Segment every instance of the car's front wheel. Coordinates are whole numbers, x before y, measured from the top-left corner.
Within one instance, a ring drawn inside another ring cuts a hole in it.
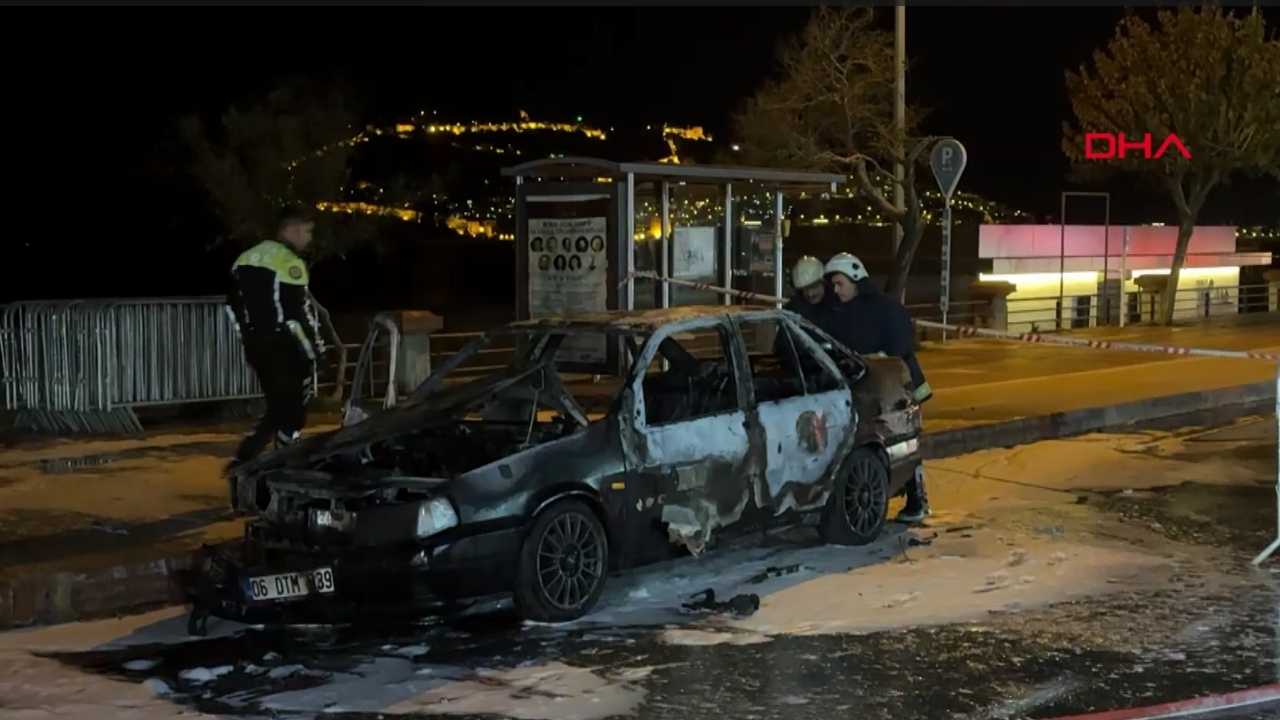
[[[569,499],[555,503],[537,516],[522,546],[514,596],[517,611],[526,619],[545,622],[567,622],[581,617],[593,608],[603,591],[608,563],[608,542],[603,525],[591,508],[582,501]]]
[[[888,502],[888,469],[876,452],[866,448],[855,450],[837,481],[827,504],[821,526],[823,541],[843,545],[862,545],[872,542],[879,536],[885,522]]]

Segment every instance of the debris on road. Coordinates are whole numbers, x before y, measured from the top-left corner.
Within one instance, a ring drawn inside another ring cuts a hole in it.
[[[798,572],[802,569],[802,565],[798,563],[782,567],[769,566],[763,571],[755,575],[747,581],[751,584],[760,584],[770,579],[792,574]]]
[[[938,533],[935,532],[930,536],[926,538],[921,538],[914,536],[907,537],[907,545],[910,547],[925,546],[931,546],[933,542],[938,537]]]
[[[691,596],[695,599],[691,602],[683,604],[684,609],[692,611],[705,611],[719,613],[731,613],[739,617],[750,616],[760,609],[760,597],[754,593],[737,595],[725,602],[717,602],[714,589],[709,588]]]

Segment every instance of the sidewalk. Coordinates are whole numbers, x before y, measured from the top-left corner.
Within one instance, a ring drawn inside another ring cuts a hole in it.
[[[161,430],[133,439],[28,439],[0,447],[0,627],[105,615],[150,604],[181,602],[173,573],[186,567],[201,544],[234,540],[242,534],[242,520],[230,518],[221,470],[247,424]],[[970,339],[926,344],[919,358],[936,394],[925,406],[927,457],[946,457],[986,447],[998,447],[1209,409],[1274,401],[1275,366],[1268,362],[1169,356]],[[1247,316],[1234,324],[1209,327],[1106,329],[1073,333],[1134,342],[1223,349],[1280,350],[1280,316]]]
[[[1188,393],[1210,391],[1259,383],[1275,383],[1277,367],[1265,361],[1186,357],[976,339],[929,343],[919,353],[920,362],[936,394],[924,407],[926,431],[931,434],[957,429]],[[1108,328],[1074,332],[1071,336],[1160,345],[1231,350],[1280,351],[1280,316],[1260,314],[1242,317],[1232,324],[1167,328],[1144,327]]]

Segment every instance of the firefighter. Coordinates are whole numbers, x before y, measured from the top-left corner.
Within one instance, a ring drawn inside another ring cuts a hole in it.
[[[829,301],[824,274],[824,267],[820,260],[811,256],[804,256],[798,260],[792,269],[792,279],[795,292],[790,300],[785,304],[783,309],[797,313],[814,324],[819,324],[819,320]]]
[[[298,438],[305,423],[306,406],[314,394],[318,360],[326,349],[320,335],[319,320],[310,296],[308,267],[300,256],[312,242],[314,221],[305,213],[291,213],[282,218],[277,227],[276,239],[263,241],[242,253],[232,266],[232,287],[229,302],[243,345],[247,361],[256,374],[265,396],[266,412],[253,431],[241,443],[228,470],[252,459],[273,441],[279,446],[290,444]]]
[[[910,373],[914,400],[922,404],[933,395],[915,355],[912,324],[908,312],[902,304],[884,293],[872,281],[864,264],[851,253],[840,253],[830,258],[825,267],[826,278],[831,282],[834,297],[822,328],[830,335],[855,352],[865,355],[881,354],[899,358],[905,363]],[[914,482],[907,483],[907,504],[897,518],[899,522],[919,522],[930,514],[922,469],[918,469]]]
[[[817,326],[822,327],[822,319],[830,303],[830,295],[823,276],[824,268],[820,260],[811,256],[803,256],[793,266],[791,275],[794,292],[792,297],[782,308],[797,314]],[[773,352],[786,369],[795,371],[797,361],[790,343],[784,341],[784,336],[780,334],[774,338]],[[813,370],[801,357],[800,361],[806,376]]]

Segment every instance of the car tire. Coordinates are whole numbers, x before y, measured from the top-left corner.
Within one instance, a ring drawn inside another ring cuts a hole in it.
[[[517,611],[525,619],[543,622],[567,622],[582,617],[594,607],[602,593],[609,564],[607,535],[601,522],[592,508],[582,501],[570,499],[558,502],[543,510],[536,518],[522,545],[519,560],[514,596]]]
[[[852,453],[837,480],[827,503],[820,528],[823,540],[828,543],[842,545],[865,545],[875,540],[882,531],[886,519],[888,503],[888,469],[878,454],[867,448],[859,448]]]

